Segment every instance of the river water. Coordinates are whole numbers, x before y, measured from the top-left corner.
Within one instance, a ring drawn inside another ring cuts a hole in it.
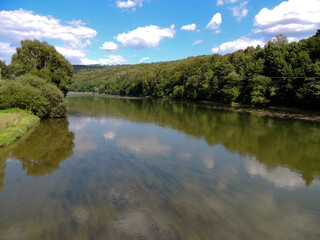
[[[256,115],[219,111],[163,100],[122,99],[93,96],[73,96],[68,98],[70,105],[69,118],[44,120],[26,136],[10,146],[0,149],[0,239],[52,240],[125,239],[145,240],[150,239],[247,239],[320,239],[320,128],[319,123],[261,117]]]

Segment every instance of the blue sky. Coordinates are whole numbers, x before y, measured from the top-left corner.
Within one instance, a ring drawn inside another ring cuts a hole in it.
[[[57,50],[74,64],[133,64],[141,62],[150,62],[167,61],[185,58],[190,56],[205,55],[216,53],[224,54],[252,45],[263,45],[273,37],[280,33],[287,35],[292,42],[313,35],[320,26],[320,0],[269,0],[265,1],[257,0],[168,0],[57,0],[16,0],[12,1],[0,0],[0,58],[8,63],[20,40],[36,38],[47,42],[55,46]]]

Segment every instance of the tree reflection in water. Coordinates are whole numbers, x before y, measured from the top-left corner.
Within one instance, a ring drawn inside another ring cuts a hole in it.
[[[15,143],[4,148],[0,149],[0,191],[3,186],[3,180],[5,176],[6,161],[8,157],[11,159],[16,159],[22,162],[22,168],[27,171],[27,175],[38,176],[52,173],[54,171],[59,169],[59,164],[70,156],[72,155],[74,146],[74,134],[68,130],[69,124],[66,118],[60,119],[50,119],[42,120],[40,124],[29,134]]]
[[[69,97],[71,107],[71,114],[90,116],[111,116],[116,118],[125,119],[133,122],[156,123],[161,126],[165,126],[185,133],[192,136],[203,138],[211,145],[221,144],[232,152],[238,153],[242,156],[248,156],[255,159],[266,167],[269,171],[275,169],[279,166],[287,168],[300,174],[304,180],[306,185],[310,185],[315,178],[320,176],[320,133],[318,123],[307,122],[303,121],[260,117],[255,115],[239,114],[234,112],[214,111],[208,111],[208,109],[186,104],[171,101],[151,99],[147,100],[121,99],[98,97],[78,97]]]

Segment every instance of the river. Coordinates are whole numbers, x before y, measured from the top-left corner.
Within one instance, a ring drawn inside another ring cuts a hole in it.
[[[270,118],[249,114],[211,110],[168,100],[124,99],[93,96],[72,96],[67,98],[70,104],[69,116],[65,119],[47,119],[26,136],[10,146],[0,149],[0,239],[52,240],[125,239],[149,240],[172,239],[212,240],[217,239],[320,239],[320,123],[295,120]]]

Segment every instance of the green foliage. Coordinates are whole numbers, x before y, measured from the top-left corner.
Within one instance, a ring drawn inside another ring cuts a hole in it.
[[[279,34],[263,48],[259,46],[255,48],[251,47],[223,56],[219,55],[191,57],[186,59],[170,62],[115,66],[75,66],[76,71],[73,84],[70,85],[70,90],[78,92],[95,92],[118,95],[138,96],[171,97],[180,99],[203,100],[234,105],[234,102],[253,105],[295,107],[305,109],[319,110],[320,102],[319,96],[320,62],[320,37],[316,36],[296,42],[288,43],[287,37]]]
[[[10,80],[6,81],[0,89],[0,109],[17,108],[29,110],[33,112],[36,115],[41,118],[56,117],[64,117],[67,112],[68,104],[62,92],[55,86],[49,83],[45,80],[35,76],[29,75],[24,75],[19,77],[14,80]]]
[[[5,63],[5,62],[0,60],[0,81],[7,78],[8,76],[8,68]]]
[[[41,42],[37,40],[25,40],[21,41],[21,47],[17,47],[17,53],[12,56],[12,60],[11,65],[14,72],[15,72],[16,76],[20,76],[29,73],[36,76],[46,79],[50,82],[54,84],[66,95],[68,91],[68,85],[72,82],[72,78],[73,68],[69,61],[64,58],[61,54],[57,52],[55,48],[45,42]]]
[[[2,147],[8,145],[13,142],[18,138],[22,136],[31,128],[38,124],[40,120],[37,116],[35,116],[29,112],[21,110],[22,109],[10,109],[6,110],[0,110],[0,147]]]
[[[270,97],[272,90],[272,80],[269,78],[264,76],[258,75],[249,80],[249,85],[251,88],[251,101],[250,99],[251,104],[256,105],[265,105],[270,102]]]

